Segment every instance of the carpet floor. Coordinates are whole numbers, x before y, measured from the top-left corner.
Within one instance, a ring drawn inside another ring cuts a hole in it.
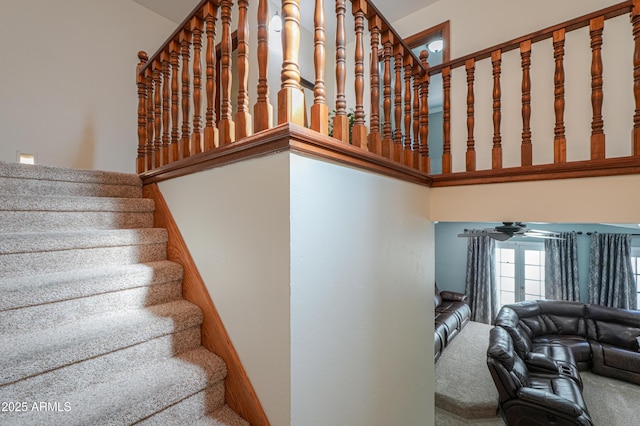
[[[471,321],[444,351],[435,367],[435,425],[450,426],[470,425],[485,426],[495,426],[504,425],[502,419],[495,415],[498,405],[498,395],[486,365],[486,354],[491,326]],[[590,414],[595,425],[618,426],[640,425],[640,386],[584,371],[580,372],[584,385],[583,395]]]

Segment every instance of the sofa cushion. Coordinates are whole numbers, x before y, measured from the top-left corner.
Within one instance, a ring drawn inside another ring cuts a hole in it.
[[[584,363],[590,362],[591,356],[591,348],[588,341],[585,337],[572,335],[552,335],[547,335],[539,336],[533,339],[533,351],[543,353],[550,350],[555,352],[548,352],[549,356],[555,357],[556,356],[560,357],[559,350],[554,347],[557,346],[564,346],[572,351],[576,366],[580,367]]]
[[[588,335],[589,339],[608,344],[635,351],[639,351],[640,325],[640,311],[632,311],[601,306],[595,305],[589,305],[587,312],[588,318],[587,323]]]

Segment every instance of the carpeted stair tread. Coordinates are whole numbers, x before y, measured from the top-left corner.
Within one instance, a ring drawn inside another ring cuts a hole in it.
[[[129,230],[101,230],[41,233],[2,234],[0,238],[0,277],[20,276],[53,272],[71,271],[79,267],[88,268],[153,262],[166,259],[166,249],[167,233],[165,229],[146,228]]]
[[[27,401],[33,401],[42,398],[46,400],[55,400],[62,394],[71,393],[107,381],[124,366],[140,364],[141,359],[146,363],[151,363],[178,355],[182,353],[201,346],[201,327],[198,325],[175,333],[162,336],[79,362],[75,363],[21,380],[4,386],[0,386],[0,401],[16,400]]]
[[[12,196],[4,194],[0,196],[0,211],[13,211],[30,212],[37,211],[60,212],[88,212],[92,211],[115,212],[154,212],[154,200],[143,198],[97,197],[67,196]]]
[[[201,418],[210,413],[220,410],[225,401],[225,393],[224,382],[219,382],[165,409],[154,414],[141,422],[137,423],[138,426],[182,425],[191,425],[197,422]]]
[[[38,180],[36,179],[18,178],[0,177],[0,191],[3,195],[48,196],[52,194],[74,196],[109,197],[138,198],[142,197],[142,187],[138,186],[115,184],[102,184],[78,182]]]
[[[154,285],[181,280],[183,275],[182,265],[172,262],[163,260],[158,262],[111,266],[99,268],[83,269],[77,269],[69,271],[17,277],[10,277],[0,278],[0,311],[54,302],[58,301],[85,297],[128,289]]]
[[[77,182],[97,184],[124,185],[138,187],[142,185],[139,176],[134,174],[86,169],[74,169],[62,167],[41,165],[31,165],[16,163],[0,162],[0,177],[17,178],[51,181]]]
[[[211,414],[203,417],[192,423],[191,426],[249,426],[249,423],[243,419],[228,406],[225,405]]]
[[[81,249],[138,245],[167,243],[167,230],[160,228],[144,228],[139,229],[92,230],[33,233],[26,232],[22,233],[12,233],[0,234],[0,255]]]
[[[182,298],[182,284],[179,280],[167,283],[158,284],[151,286],[139,287],[97,295],[16,309],[0,311],[0,338],[15,333],[24,333],[40,329],[42,330],[63,325],[82,320],[87,317],[95,315],[101,315],[124,310],[138,309],[177,300]]]
[[[147,364],[133,370],[121,370],[107,382],[88,387],[66,395],[61,395],[56,399],[62,403],[69,402],[70,411],[64,412],[48,413],[34,412],[14,416],[24,425],[105,425],[116,424],[129,425],[146,418],[207,388],[214,386],[226,377],[226,367],[221,358],[200,347],[183,354],[160,362]]]
[[[76,197],[6,196],[2,195],[0,199],[0,232],[37,232],[59,230],[99,229],[121,229],[144,228],[152,227],[154,219],[153,215],[154,207],[153,200],[141,198]]]
[[[198,325],[202,323],[202,312],[198,307],[184,300],[180,300],[142,309],[125,311],[114,314],[93,317],[51,330],[41,330],[29,333],[20,333],[0,338],[0,363],[3,367],[0,371],[0,385],[13,382],[37,374],[146,341],[154,338]]]

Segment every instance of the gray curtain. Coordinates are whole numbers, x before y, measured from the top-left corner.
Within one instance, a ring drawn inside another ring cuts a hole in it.
[[[467,256],[466,285],[465,290],[471,310],[471,320],[484,323],[491,324],[498,310],[498,304],[496,280],[495,259],[495,240],[487,236],[468,237]]]
[[[545,299],[557,300],[580,301],[578,273],[577,246],[577,241],[575,232],[564,232],[560,234],[561,239],[549,239],[545,240]]]
[[[633,274],[630,255],[631,249],[631,234],[605,234],[593,233],[591,239],[589,277],[589,303],[627,309],[636,309],[636,284]]]

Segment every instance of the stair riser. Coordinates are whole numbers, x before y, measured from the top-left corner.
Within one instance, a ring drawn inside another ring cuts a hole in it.
[[[79,391],[95,384],[107,381],[115,372],[137,368],[170,358],[198,347],[201,343],[201,328],[199,325],[170,335],[160,337],[116,351],[112,352],[39,375],[10,385],[0,386],[0,401],[18,400],[23,401],[46,400],[55,400],[62,395]]]
[[[183,274],[181,265],[165,261],[155,263],[105,268],[101,270],[84,270],[79,274],[72,274],[65,272],[34,277],[30,276],[5,278],[0,280],[0,311],[91,296],[133,288],[142,287],[176,281],[181,282]]]
[[[132,309],[137,309],[180,299],[182,295],[182,284],[178,281],[173,282],[107,293],[94,296],[63,301],[59,302],[0,312],[0,337],[4,337],[17,333],[29,332],[68,324],[72,322],[81,320],[91,315],[98,315]]]
[[[154,218],[152,212],[146,213],[100,212],[43,212],[39,211],[33,212],[0,211],[0,232],[40,232],[72,230],[105,229],[125,229],[148,228],[153,227]]]
[[[166,244],[149,244],[140,246],[127,246],[64,250],[58,251],[10,254],[0,255],[0,278],[11,276],[68,271],[80,268],[86,268],[144,263],[158,261],[166,259]]]
[[[73,325],[60,328],[50,335],[46,330],[38,334],[38,339],[49,339],[45,346],[54,348],[44,353],[33,346],[32,335],[25,335],[22,340],[4,339],[0,340],[0,365],[12,367],[0,369],[0,385],[7,384],[91,358],[99,356],[166,335],[200,325],[202,321],[202,312],[196,306],[185,302],[174,307],[162,316],[158,316],[158,310],[150,309],[144,311],[145,315],[138,315],[122,324],[108,318],[96,318],[90,330],[100,329],[102,333],[88,334],[84,331],[80,334],[74,334]]]
[[[130,198],[142,198],[142,190],[141,186],[120,185],[108,184],[96,184],[79,182],[49,181],[32,179],[12,178],[0,177],[0,193],[4,195],[43,196],[50,196],[54,194],[58,196],[107,197]]]
[[[200,418],[219,409],[224,405],[225,399],[225,391],[224,382],[219,382],[204,390],[199,392],[192,396],[177,403],[160,412],[153,415],[137,424],[137,426],[178,425],[186,425],[191,424]]]

